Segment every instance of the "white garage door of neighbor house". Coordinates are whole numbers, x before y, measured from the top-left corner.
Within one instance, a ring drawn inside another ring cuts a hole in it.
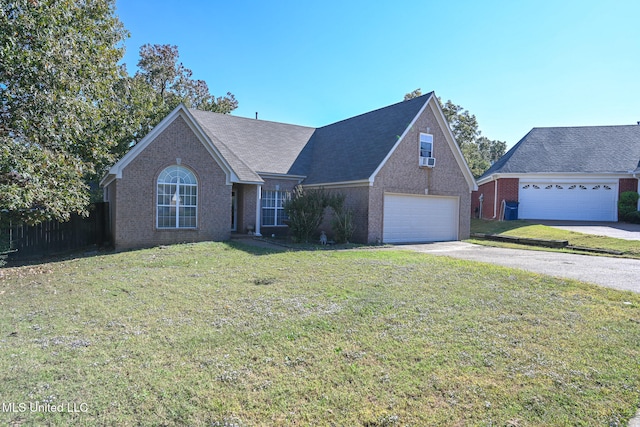
[[[574,220],[595,221],[617,221],[618,182],[594,183],[576,182],[558,183],[524,182],[519,183],[519,196],[518,219]]]
[[[449,241],[458,240],[459,204],[457,197],[449,197],[391,194],[385,194],[384,199],[383,239],[384,243],[400,243]]]

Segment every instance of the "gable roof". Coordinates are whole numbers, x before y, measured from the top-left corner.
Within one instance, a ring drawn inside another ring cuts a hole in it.
[[[480,184],[494,174],[543,173],[614,173],[623,174],[630,173],[638,168],[640,159],[640,125],[625,125],[619,126],[559,127],[545,128],[534,128],[478,179]]]
[[[404,133],[424,107],[433,94],[432,93],[366,113],[316,129],[307,146],[291,169],[291,173],[306,176],[304,184],[313,184],[369,180]]]
[[[288,174],[292,165],[315,131],[314,128],[240,117],[203,111],[194,109],[188,109],[210,139],[217,145],[223,145],[239,160],[247,167],[257,173]]]
[[[124,167],[144,149],[148,144],[177,118],[182,117],[225,172],[228,182],[255,184],[264,182],[261,175],[286,175],[299,178],[305,184],[325,184],[364,181],[372,182],[376,174],[425,108],[430,105],[472,190],[477,185],[465,162],[433,93],[425,95],[366,113],[319,128],[314,128],[233,116],[187,108],[181,104],[110,169],[101,182],[102,187],[121,175]]]

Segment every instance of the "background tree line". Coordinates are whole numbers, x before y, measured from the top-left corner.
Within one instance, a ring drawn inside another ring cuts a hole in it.
[[[91,198],[91,187],[98,194],[97,183],[108,167],[120,158],[181,102],[190,107],[227,114],[239,105],[232,92],[218,98],[211,94],[206,81],[194,79],[192,71],[179,61],[178,47],[169,45],[142,45],[136,73],[129,75],[125,64],[121,64],[127,32],[115,13],[115,0],[3,0],[0,4],[0,225],[9,221],[21,221],[32,224],[49,219],[66,220],[74,212],[85,214]],[[442,107],[474,175],[478,175],[504,153],[505,143],[481,137],[475,117],[448,100]],[[404,97],[419,96],[419,89]]]

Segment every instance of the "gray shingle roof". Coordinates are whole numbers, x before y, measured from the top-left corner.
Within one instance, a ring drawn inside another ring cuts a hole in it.
[[[305,184],[340,182],[368,179],[382,162],[403,133],[432,95],[430,93],[423,96],[389,106],[316,129],[307,127],[244,118],[190,109],[189,111],[242,181],[254,182],[260,180],[258,173],[288,174],[306,176]]]
[[[243,181],[261,181],[257,173],[264,172],[279,174],[286,174],[295,160],[314,132],[314,128],[279,123],[245,118],[197,110],[189,108],[189,111],[198,122],[207,135]]]
[[[305,150],[291,169],[291,173],[307,175],[304,184],[313,184],[362,180],[368,179],[382,162],[433,93],[429,93],[420,97],[405,101],[319,128],[315,132]]]
[[[547,128],[534,128],[485,173],[480,179],[496,173],[627,173],[638,168],[640,157],[640,125],[625,125],[623,126],[563,127]]]

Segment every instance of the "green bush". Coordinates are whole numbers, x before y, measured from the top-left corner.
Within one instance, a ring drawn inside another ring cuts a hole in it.
[[[298,242],[308,243],[322,222],[324,210],[327,205],[327,197],[324,190],[304,190],[301,186],[297,186],[294,190],[290,199],[283,204],[283,208],[288,217],[287,224],[292,234],[293,239]]]
[[[311,241],[323,221],[325,208],[330,207],[334,213],[331,224],[336,242],[341,243],[348,243],[352,236],[355,229],[352,210],[343,206],[347,195],[340,193],[327,194],[323,189],[305,190],[299,186],[294,189],[290,199],[283,204],[283,208],[288,217],[287,223],[294,241],[304,243]]]
[[[343,207],[346,196],[344,194],[338,193],[339,194],[334,194],[328,197],[328,204],[334,212],[334,216],[331,222],[332,229],[334,233],[336,242],[339,243],[348,243],[354,232],[355,228],[353,220],[353,213],[351,209]]]
[[[638,211],[633,211],[635,212],[631,212],[626,215],[625,214],[624,221],[626,221],[632,223],[640,224],[640,212]]]
[[[636,223],[640,223],[640,213],[638,212],[637,205],[640,196],[637,192],[630,191],[621,193],[618,204],[619,214],[619,219],[624,221]]]

